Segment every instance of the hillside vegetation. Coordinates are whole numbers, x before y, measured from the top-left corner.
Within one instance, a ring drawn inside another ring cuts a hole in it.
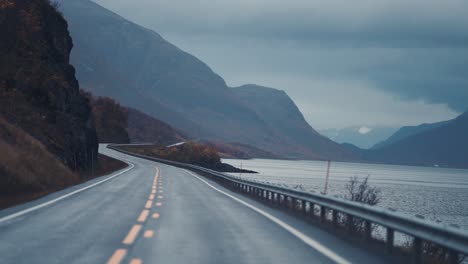
[[[0,118],[0,199],[0,209],[11,203],[10,198],[18,195],[23,199],[32,194],[38,195],[47,191],[59,189],[79,182],[80,178],[77,174],[73,174],[56,156],[52,155],[42,143],[16,127],[10,124],[2,118]]]
[[[202,144],[191,142],[186,142],[188,143],[173,147],[167,147],[159,145],[148,145],[140,146],[130,145],[118,147],[124,150],[139,154],[162,159],[185,163],[196,165],[222,172],[237,172],[252,173],[252,171],[238,169],[228,164],[222,163],[219,155],[216,149]]]
[[[98,139],[100,143],[130,143],[129,135],[127,131],[128,123],[128,110],[111,98],[105,97],[101,97],[93,98],[91,94],[87,93],[87,96],[91,103]]]

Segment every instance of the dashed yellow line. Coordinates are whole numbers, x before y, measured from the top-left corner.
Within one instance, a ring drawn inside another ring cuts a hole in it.
[[[129,232],[123,241],[123,244],[129,245],[133,244],[133,243],[138,235],[142,227],[141,225],[134,225],[130,230]]]
[[[150,200],[148,200],[145,205],[146,210],[147,209],[150,209],[152,205],[152,201]]]
[[[110,258],[107,263],[108,264],[120,264],[123,259],[125,256],[127,252],[127,250],[125,249],[117,249],[114,253]]]
[[[153,237],[154,233],[154,231],[152,230],[147,230],[146,232],[145,230],[144,236],[145,238],[149,238]]]
[[[145,203],[145,207],[140,214],[137,220],[140,223],[144,223],[147,219],[150,213],[150,209],[153,203],[153,201],[156,195],[158,184],[161,185],[162,183],[160,176],[160,169],[156,167],[156,172],[153,180],[151,193],[148,198],[147,202]],[[132,227],[122,242],[123,244],[128,245],[132,245],[135,241],[139,234],[143,225],[137,224],[132,226]],[[127,249],[121,249],[117,249],[109,259],[107,264],[120,264],[125,257],[127,253]],[[146,238],[150,238],[154,236],[154,230],[146,230],[143,235]],[[128,263],[133,264],[143,264],[142,259],[134,258]],[[153,213],[152,216],[153,219],[157,219],[161,216],[159,213]],[[160,206],[163,204],[157,201],[154,206]],[[157,198],[162,200],[163,196],[162,195],[158,195]],[[162,193],[162,186],[159,186],[159,192]]]
[[[149,214],[149,210],[143,210],[137,220],[139,222],[145,222]]]

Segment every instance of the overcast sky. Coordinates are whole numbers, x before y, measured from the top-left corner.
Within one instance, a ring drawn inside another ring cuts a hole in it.
[[[312,126],[318,129],[352,126],[397,126],[423,123],[449,119],[468,109],[468,0],[419,1],[409,0],[357,0],[353,1],[319,0],[209,0],[189,1],[167,0],[96,0],[96,2],[137,23],[154,30],[173,43],[204,61],[231,86],[253,83],[285,90],[296,102]]]

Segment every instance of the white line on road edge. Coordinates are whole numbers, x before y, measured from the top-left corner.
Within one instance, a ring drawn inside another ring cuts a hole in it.
[[[317,241],[309,237],[303,233],[291,226],[272,215],[244,201],[238,198],[215,187],[203,179],[191,172],[192,171],[184,170],[213,189],[248,207],[253,210],[267,218],[281,227],[302,241],[309,246],[313,248],[328,258],[336,263],[341,264],[352,264],[348,261],[335,253]]]
[[[126,161],[129,165],[129,167],[122,171],[116,174],[105,179],[77,190],[54,199],[32,207],[12,214],[4,217],[0,218],[0,223],[7,221],[26,214],[37,210],[55,203],[59,201],[86,190],[94,187],[110,180],[134,168],[135,165],[133,163]]]

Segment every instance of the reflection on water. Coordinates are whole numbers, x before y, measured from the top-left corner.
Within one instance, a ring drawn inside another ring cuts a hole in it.
[[[429,219],[441,221],[450,224],[456,224],[468,230],[468,170],[438,168],[352,163],[332,162],[331,167],[328,191],[329,195],[343,195],[344,185],[349,181],[350,177],[357,176],[361,178],[369,176],[369,184],[380,187],[382,194],[382,200],[379,206],[389,208],[394,208],[406,213],[422,215]],[[226,159],[222,161],[238,167],[242,164],[243,168],[259,172],[259,174],[241,174],[242,177],[275,184],[285,184],[291,187],[299,187],[309,191],[321,192],[324,188],[327,162],[319,161],[301,161],[257,159],[247,160]]]

